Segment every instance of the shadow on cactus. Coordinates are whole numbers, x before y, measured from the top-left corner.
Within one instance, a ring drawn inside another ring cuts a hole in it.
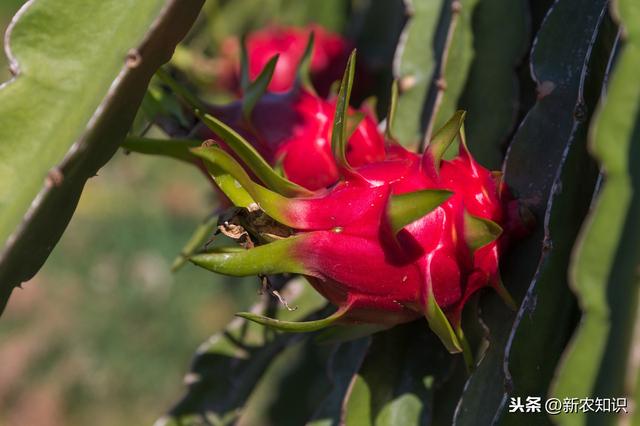
[[[315,289],[338,308],[326,319],[307,322],[287,322],[250,313],[238,313],[242,317],[283,331],[296,332],[315,331],[336,324],[375,324],[384,328],[424,317],[450,352],[470,354],[460,324],[462,310],[470,296],[484,287],[491,287],[512,307],[513,301],[502,285],[499,272],[500,255],[509,243],[526,232],[530,218],[512,197],[502,181],[500,173],[487,171],[473,159],[466,146],[463,127],[464,111],[459,111],[433,137],[423,155],[410,152],[396,143],[387,129],[386,153],[383,158],[356,166],[348,161],[347,147],[349,98],[354,76],[355,50],[350,57],[338,93],[331,135],[331,146],[339,180],[330,186],[309,190],[289,181],[275,170],[248,141],[232,128],[212,115],[189,94],[181,93],[205,125],[216,135],[219,142],[208,141],[200,147],[190,149],[190,153],[204,163],[215,182],[242,214],[222,220],[222,230],[243,242],[242,247],[219,249],[190,256],[190,262],[215,272],[235,276],[293,273],[304,275]],[[252,108],[265,90],[275,59],[253,84],[263,86]],[[451,161],[442,158],[457,137],[460,141],[459,152]],[[308,157],[295,167],[313,167],[318,154],[310,149]],[[175,90],[184,91],[165,74],[164,78]],[[394,99],[386,124],[393,121]]]

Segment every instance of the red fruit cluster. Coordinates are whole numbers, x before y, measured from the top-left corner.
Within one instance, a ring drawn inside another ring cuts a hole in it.
[[[352,47],[350,42],[338,35],[332,33],[317,25],[310,25],[304,28],[274,26],[248,34],[245,43],[248,60],[248,77],[254,83],[264,76],[265,70],[270,69],[270,78],[262,88],[258,103],[251,106],[248,116],[245,101],[252,94],[244,93],[242,99],[224,106],[211,106],[207,109],[210,114],[228,125],[250,142],[253,146],[270,164],[280,166],[289,180],[310,190],[325,188],[335,183],[339,177],[337,166],[331,151],[332,124],[336,108],[336,97],[326,100],[330,85],[340,78]],[[347,160],[351,166],[356,167],[383,159],[385,154],[384,140],[377,128],[377,124],[370,111],[359,111],[352,108],[348,112],[350,131],[347,148]],[[234,85],[239,85],[240,64],[238,43],[229,40],[222,49],[227,62],[232,64]],[[309,71],[314,88],[302,86],[299,66],[311,51]],[[220,140],[202,124],[195,130],[195,136],[204,139]],[[253,90],[249,87],[244,87],[249,93]],[[277,54],[277,62],[272,63]]]
[[[508,237],[501,235],[500,227],[512,227],[511,221],[519,221],[519,217],[507,217],[506,206],[510,199],[500,184],[500,178],[477,164],[464,148],[454,160],[441,162],[438,170],[435,161],[428,152],[422,157],[395,145],[385,160],[360,167],[320,198],[314,199],[304,209],[293,202],[288,213],[296,219],[290,224],[297,226],[299,243],[292,245],[291,254],[302,264],[315,288],[333,303],[348,310],[344,318],[354,321],[394,324],[414,319],[425,314],[431,297],[447,313],[454,326],[458,326],[461,310],[470,295],[482,287],[491,286],[502,292],[497,261]],[[438,195],[437,189],[447,191],[450,195],[434,210],[400,229],[395,229],[390,211],[394,197],[425,191]]]
[[[310,34],[314,34],[315,42],[310,64],[311,79],[316,90],[320,96],[324,97],[328,95],[331,86],[335,81],[340,79],[350,53],[354,46],[347,40],[338,34],[333,33],[318,25],[313,24],[303,28],[279,26],[273,26],[250,33],[246,39],[247,55],[249,59],[248,67],[249,79],[254,80],[261,72],[267,63],[274,55],[279,54],[279,59],[272,79],[268,87],[269,92],[281,93],[289,91],[294,85],[300,62],[303,57]],[[240,49],[238,39],[230,38],[222,45],[222,57],[226,74],[220,77],[230,91],[240,91]]]
[[[209,111],[214,116],[230,126],[248,140],[269,163],[281,165],[287,178],[293,182],[311,190],[321,189],[333,184],[338,180],[339,175],[336,163],[331,152],[332,125],[336,107],[336,100],[325,100],[300,87],[283,94],[268,93],[262,96],[252,111],[250,119],[244,119],[241,100],[224,106],[212,106]],[[356,167],[372,162],[383,160],[385,153],[384,139],[377,128],[377,123],[370,113],[350,109],[348,119],[353,125],[347,148],[347,160],[351,166]],[[203,125],[197,128],[197,136],[204,139],[217,139],[211,131]]]
[[[483,287],[493,287],[504,299],[513,303],[501,283],[498,261],[508,243],[526,232],[527,222],[502,182],[500,172],[491,172],[479,165],[468,152],[462,127],[465,112],[458,111],[434,136],[422,155],[408,151],[391,140],[386,144],[373,119],[348,107],[355,67],[352,53],[336,99],[327,101],[298,86],[283,94],[259,93],[257,102],[241,100],[230,105],[197,112],[211,130],[199,129],[196,134],[204,139],[214,138],[220,146],[201,147],[191,151],[206,167],[216,184],[236,206],[258,213],[254,223],[245,224],[259,243],[246,250],[211,252],[191,257],[191,261],[212,271],[237,276],[294,273],[305,275],[317,291],[338,307],[337,313],[326,319],[297,325],[243,313],[246,318],[291,331],[319,329],[336,321],[393,325],[425,316],[430,325],[452,352],[462,351],[460,324],[461,311],[471,295]],[[455,140],[459,140],[459,151],[452,159],[444,159]],[[269,81],[258,76],[252,90]],[[281,225],[265,222],[264,213]],[[271,167],[282,166],[285,178]],[[249,99],[256,99],[255,92],[246,94]],[[266,69],[273,69],[273,61]]]

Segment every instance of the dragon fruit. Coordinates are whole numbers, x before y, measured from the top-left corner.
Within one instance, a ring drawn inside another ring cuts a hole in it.
[[[284,94],[264,93],[253,107],[248,120],[243,114],[243,99],[224,106],[211,106],[207,108],[209,113],[229,125],[251,143],[269,164],[280,164],[287,178],[293,182],[311,190],[317,190],[333,184],[339,179],[338,169],[331,152],[332,121],[336,107],[336,100],[323,100],[303,87],[297,87]],[[369,111],[349,109],[347,121],[352,124],[347,149],[347,160],[351,166],[356,167],[384,159],[385,153],[384,138],[377,129],[377,123]],[[196,130],[195,135],[202,139],[211,139],[223,142],[205,126],[201,125]]]
[[[502,183],[499,173],[491,173],[474,160],[466,147],[462,129],[464,113],[459,111],[433,138],[423,154],[413,153],[390,141],[383,159],[357,166],[347,161],[347,114],[354,69],[353,55],[348,64],[337,101],[331,144],[340,180],[333,186],[310,191],[279,176],[241,136],[212,116],[202,115],[203,119],[234,152],[263,184],[257,182],[233,156],[216,146],[196,148],[191,152],[204,161],[215,181],[236,205],[245,209],[241,225],[256,241],[244,250],[223,250],[194,255],[190,261],[215,272],[237,276],[294,273],[305,275],[313,287],[339,309],[327,319],[302,323],[290,323],[247,313],[239,315],[286,331],[312,331],[337,323],[369,323],[389,326],[426,316],[429,324],[451,352],[460,352],[463,348],[460,320],[462,309],[471,295],[481,288],[491,287],[512,303],[500,280],[499,259],[507,244],[525,228],[518,206]],[[443,156],[456,137],[460,137],[459,153],[450,161]],[[303,167],[317,161],[313,152],[301,160]]]
[[[303,28],[280,26],[272,26],[250,33],[246,38],[246,46],[248,59],[248,76],[252,81],[259,75],[268,62],[274,55],[279,54],[280,58],[268,88],[270,92],[280,93],[289,91],[294,85],[299,64],[304,56],[309,36],[312,32],[315,37],[315,46],[310,63],[311,80],[319,95],[324,97],[328,95],[331,85],[340,78],[350,52],[353,47],[352,43],[341,36],[331,32],[316,23]],[[240,44],[237,38],[229,38],[223,42],[221,49],[224,74],[220,76],[221,84],[229,90],[236,92],[240,92]]]
[[[301,66],[296,71],[295,83],[286,93],[273,93],[268,90],[284,57],[275,54],[267,63],[254,80],[245,82],[243,97],[226,105],[206,105],[180,85],[164,70],[158,70],[158,76],[188,104],[202,114],[206,113],[225,123],[251,143],[254,149],[271,165],[277,165],[291,182],[311,190],[317,190],[334,184],[339,178],[338,168],[331,153],[332,123],[336,108],[336,98],[326,99],[317,96],[309,80],[307,67]],[[365,107],[358,109],[349,107],[347,111],[348,142],[347,149],[347,160],[351,166],[356,167],[385,158],[385,143],[383,135],[378,131],[378,125],[373,111]],[[184,141],[183,148],[188,149],[194,140],[213,140],[224,144],[223,140],[202,123],[187,131],[193,139]],[[155,151],[153,147],[143,141],[130,142],[125,148],[132,151],[149,153]],[[302,62],[308,62],[314,49],[315,36],[311,35],[306,41]],[[191,162],[201,168],[202,161],[185,152],[174,157]]]

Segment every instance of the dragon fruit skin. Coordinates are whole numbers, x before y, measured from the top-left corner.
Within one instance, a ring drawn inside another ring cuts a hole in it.
[[[498,176],[481,167],[463,146],[459,155],[451,160],[436,161],[428,152],[420,156],[397,145],[391,145],[384,160],[367,164],[350,171],[341,170],[344,178],[330,188],[317,191],[311,196],[291,198],[270,207],[267,201],[257,201],[267,214],[294,230],[294,235],[236,254],[205,254],[194,257],[193,262],[211,270],[232,275],[243,275],[290,272],[304,274],[317,291],[339,308],[341,322],[384,324],[388,326],[413,320],[425,315],[433,301],[443,311],[452,327],[459,327],[462,309],[471,295],[481,288],[492,287],[504,295],[499,273],[499,258],[512,236],[500,231],[480,247],[472,248],[468,236],[474,230],[470,227],[485,222],[506,229],[526,228],[516,210],[508,208],[513,201]],[[395,233],[392,229],[389,206],[393,197],[425,190],[429,192],[448,192],[443,202],[427,214],[405,225]]]
[[[364,192],[376,192],[377,196],[364,212],[356,205],[352,214],[345,215],[346,220],[328,229],[305,229],[299,244],[292,246],[291,253],[307,270],[315,288],[335,305],[349,308],[346,319],[358,322],[395,323],[409,321],[424,315],[428,296],[427,287],[430,280],[437,304],[447,313],[454,324],[458,324],[462,307],[471,294],[483,287],[499,285],[498,256],[504,246],[503,236],[471,253],[464,236],[465,230],[465,213],[481,217],[506,226],[507,222],[520,219],[505,216],[505,207],[500,200],[497,183],[491,173],[477,164],[466,151],[451,161],[442,161],[438,177],[431,176],[430,168],[422,166],[420,156],[406,151],[399,160],[390,155],[385,161],[364,166],[356,170],[364,180],[355,182],[348,177],[325,196],[313,203],[336,204],[318,209],[310,208],[305,211],[307,216],[348,209],[352,206],[336,194],[348,187]],[[425,189],[443,189],[453,191],[451,197],[429,214],[406,226],[395,237],[388,226],[386,212],[389,197]],[[305,217],[304,222],[315,222]],[[403,148],[393,147],[397,152]]]
[[[272,26],[250,33],[246,39],[246,46],[249,59],[248,73],[251,81],[257,77],[271,58],[276,54],[281,55],[268,88],[269,92],[280,93],[288,92],[294,85],[297,70],[304,53],[310,33],[314,33],[315,41],[313,54],[311,58],[310,68],[311,80],[316,90],[321,97],[326,97],[332,84],[341,78],[343,70],[353,46],[351,42],[339,35],[331,32],[316,24],[312,24],[303,28],[280,26]],[[236,38],[231,38],[223,42],[222,50],[223,66],[223,73],[220,77],[221,83],[230,91],[239,92],[240,82],[240,52],[239,43]]]
[[[242,102],[237,101],[224,106],[211,106],[209,112],[218,119],[228,124],[249,141],[270,164],[281,164],[285,174],[289,180],[311,190],[324,188],[336,182],[339,177],[338,169],[331,152],[331,144],[332,122],[336,107],[336,100],[325,100],[302,88],[298,88],[282,94],[267,93],[263,95],[253,109],[249,125],[242,115]],[[347,160],[354,167],[381,160],[385,157],[385,145],[384,138],[377,129],[377,123],[371,114],[365,112],[349,139],[347,150]],[[201,125],[196,128],[195,135],[203,139],[212,139],[221,142],[207,127]],[[351,115],[357,111],[350,109]]]

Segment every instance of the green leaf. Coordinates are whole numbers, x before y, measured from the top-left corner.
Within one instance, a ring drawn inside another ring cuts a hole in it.
[[[204,124],[221,138],[241,159],[258,178],[269,188],[285,196],[291,196],[310,195],[310,191],[288,180],[277,173],[260,155],[251,144],[247,141],[234,130],[216,118],[197,109],[195,114],[202,120]]]
[[[479,248],[484,246],[496,240],[502,234],[503,230],[497,223],[485,218],[474,216],[466,212],[465,211],[464,218],[465,240],[470,250],[474,252]]]
[[[336,103],[336,107],[333,125],[331,143],[333,154],[337,164],[343,168],[349,170],[350,166],[346,160],[347,136],[347,116],[350,96],[353,84],[355,69],[355,61],[356,51],[354,50],[351,54],[347,63],[343,78],[341,82]]]
[[[191,151],[195,156],[203,160],[207,168],[220,188],[231,200],[236,206],[250,208],[254,202],[270,216],[284,225],[290,225],[289,217],[286,215],[289,199],[254,182],[240,164],[236,162],[234,158],[218,147],[209,148],[196,148]]]
[[[396,114],[398,99],[398,84],[397,80],[394,80],[391,87],[391,94],[390,99],[389,106],[386,118],[385,134],[388,139],[394,139],[392,132],[394,126],[394,122]]]
[[[169,58],[173,49],[193,23],[203,0],[174,1],[148,0],[68,0],[61,9],[59,1],[40,0],[27,3],[14,20],[8,32],[7,43],[14,79],[0,86],[0,237],[4,246],[0,254],[0,308],[4,306],[13,287],[31,278],[43,264],[63,232],[72,215],[85,182],[113,155],[131,125],[153,72]]]
[[[241,159],[252,171],[256,176],[270,188],[285,196],[311,195],[310,191],[288,180],[277,173],[264,159],[253,146],[234,130],[215,117],[205,112],[207,107],[194,95],[186,88],[181,85],[176,81],[164,70],[158,70],[157,75],[179,96],[193,109],[195,114],[204,124],[224,141]],[[265,67],[268,71],[269,66]]]
[[[127,151],[145,154],[164,156],[191,163],[197,158],[191,153],[191,149],[201,146],[202,142],[198,140],[182,139],[159,139],[128,136],[120,146]]]
[[[431,283],[428,283],[427,303],[425,315],[430,328],[439,338],[446,348],[451,353],[459,353],[463,351],[462,346],[455,331],[453,329],[449,321],[438,304],[435,299]]]
[[[640,87],[636,84],[638,68],[640,64],[640,9],[636,1],[618,0],[617,13],[626,38],[610,81],[609,90],[598,111],[592,130],[592,151],[603,168],[604,183],[574,250],[570,271],[570,281],[583,312],[582,318],[561,363],[552,392],[553,396],[561,398],[570,395],[580,398],[604,395],[623,395],[631,398],[638,394],[637,385],[638,374],[636,353],[639,342],[637,330],[638,318],[638,272],[640,265],[640,199],[637,193],[640,181],[638,160],[640,156]],[[579,413],[574,416],[562,414],[557,418],[560,425],[586,424],[589,413]],[[630,424],[637,424],[639,417],[635,413],[628,420]],[[615,420],[612,414],[609,418],[612,424]]]
[[[215,251],[194,255],[189,260],[193,263],[204,268],[217,273],[233,276],[269,275],[281,273],[294,273],[312,275],[306,269],[300,260],[296,259],[294,251],[297,243],[303,239],[304,235],[294,237],[289,237],[249,249],[231,252],[225,251]]]
[[[311,79],[311,60],[314,49],[315,35],[312,31],[309,35],[308,41],[305,50],[298,66],[296,77],[298,84],[300,84],[308,91],[315,94],[315,89],[313,86]]]
[[[397,195],[391,195],[388,206],[388,213],[393,233],[395,234],[407,225],[423,217],[435,209],[448,199],[453,193],[446,190],[440,190],[428,189]]]
[[[201,149],[193,149],[191,152],[195,158],[203,160],[205,169],[211,176],[217,186],[231,202],[235,206],[247,208],[255,204],[254,200],[241,182],[252,187],[256,186],[255,194],[266,194],[259,199],[263,203],[270,199],[270,196],[280,200],[280,196],[254,183],[238,163],[234,159],[219,148],[211,148],[214,152],[208,155],[203,154]]]
[[[347,115],[346,128],[346,136],[347,142],[349,139],[357,129],[360,124],[367,114],[361,111],[355,111],[352,113]]]
[[[249,60],[248,53],[246,45],[246,35],[243,35],[240,44],[241,48],[240,69],[240,85],[243,92],[249,88],[251,84],[249,74]]]
[[[266,91],[269,84],[272,78],[279,56],[276,54],[270,59],[256,79],[243,89],[242,108],[243,117],[248,124],[251,119],[251,115],[254,108]]]
[[[426,151],[434,161],[435,170],[439,170],[440,163],[444,155],[452,145],[462,130],[464,121],[466,115],[466,111],[457,111],[433,136],[428,145]]]
[[[341,319],[347,312],[349,308],[344,308],[337,311],[331,315],[325,318],[317,320],[300,322],[290,321],[285,321],[267,317],[262,315],[258,315],[250,312],[242,312],[235,314],[237,316],[280,331],[298,333],[303,333],[316,331],[324,329],[332,325]]]

